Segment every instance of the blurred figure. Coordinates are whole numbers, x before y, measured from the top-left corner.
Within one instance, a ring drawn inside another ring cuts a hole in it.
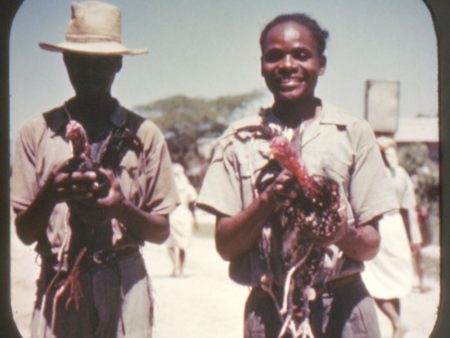
[[[378,137],[377,141],[389,176],[396,193],[400,208],[399,212],[385,214],[378,225],[381,238],[380,250],[377,256],[372,260],[365,262],[366,269],[362,276],[366,286],[380,309],[389,319],[393,327],[393,338],[403,337],[408,329],[401,322],[400,298],[409,293],[413,284],[413,271],[412,254],[420,245],[421,240],[416,209],[416,200],[412,181],[405,169],[398,164],[395,141],[387,137]]]
[[[412,243],[411,248],[413,256],[415,269],[418,277],[419,285],[418,287],[420,292],[424,293],[431,290],[431,287],[424,283],[424,272],[422,252],[421,249],[429,243],[430,239],[429,240],[430,235],[424,236],[429,226],[429,219],[430,215],[427,207],[421,205],[417,205],[416,208],[421,235],[422,240],[421,243]]]
[[[183,273],[186,256],[186,250],[189,246],[191,242],[192,230],[195,222],[194,207],[197,196],[196,190],[190,183],[185,173],[182,165],[176,163],[172,166],[178,193],[179,193],[180,203],[174,211],[170,215],[170,227],[171,227],[169,239],[167,241],[168,252],[173,264],[173,268],[171,276],[181,276]]]

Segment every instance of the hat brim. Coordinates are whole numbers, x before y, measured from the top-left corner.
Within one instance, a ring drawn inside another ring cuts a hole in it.
[[[42,49],[49,51],[58,52],[70,52],[74,53],[90,55],[109,56],[132,55],[137,55],[148,54],[148,48],[140,49],[129,49],[121,44],[116,42],[95,42],[83,43],[67,42],[68,41],[58,44],[52,44],[40,42],[39,45]]]

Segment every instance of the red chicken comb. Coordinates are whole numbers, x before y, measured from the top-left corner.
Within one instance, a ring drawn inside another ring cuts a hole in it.
[[[288,170],[293,174],[300,186],[306,190],[306,194],[312,198],[317,195],[317,191],[316,186],[314,181],[301,164],[300,158],[297,151],[289,140],[285,137],[281,136],[278,136],[273,138],[270,144],[270,148],[273,156],[278,163],[284,168]]]
[[[85,130],[81,124],[74,120],[70,120],[66,127],[66,138],[72,142],[73,152],[73,157],[78,158],[84,153],[88,154],[88,139],[87,134]]]

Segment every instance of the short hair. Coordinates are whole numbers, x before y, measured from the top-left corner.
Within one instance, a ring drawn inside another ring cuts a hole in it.
[[[322,56],[326,48],[326,42],[329,35],[328,31],[324,29],[319,25],[317,21],[312,18],[308,15],[303,13],[294,13],[290,14],[283,14],[276,17],[265,26],[261,33],[259,42],[261,50],[263,49],[263,45],[266,39],[268,34],[271,29],[279,24],[289,22],[294,22],[300,25],[304,26],[310,30],[316,42],[320,56],[321,54]]]

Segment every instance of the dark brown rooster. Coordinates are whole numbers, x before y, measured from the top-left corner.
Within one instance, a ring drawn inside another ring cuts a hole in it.
[[[281,256],[284,268],[286,272],[283,298],[281,302],[275,297],[268,279],[263,280],[263,286],[271,295],[280,314],[280,318],[283,324],[278,337],[284,337],[288,330],[292,337],[313,337],[309,324],[309,301],[314,298],[313,283],[319,269],[323,264],[325,249],[311,238],[311,234],[327,239],[335,232],[340,220],[339,212],[340,202],[338,184],[330,178],[316,175],[309,175],[306,169],[302,164],[297,151],[285,137],[277,136],[272,139],[270,146],[273,160],[269,162],[261,174],[260,178],[265,175],[274,178],[283,168],[289,170],[295,178],[296,197],[288,207],[280,210],[278,215],[281,220]],[[271,229],[265,227],[263,231],[263,249],[265,253],[267,264],[270,271],[270,243]],[[257,189],[262,192],[269,183],[261,184],[261,178],[257,183]]]
[[[92,200],[81,202],[69,202],[69,222],[70,230],[64,242],[69,244],[67,248],[63,245],[58,259],[59,263],[56,274],[50,283],[44,296],[46,298],[50,289],[55,285],[57,289],[53,302],[52,327],[56,318],[56,307],[60,298],[69,290],[69,296],[66,302],[66,308],[73,302],[76,309],[79,309],[79,301],[82,296],[82,292],[78,278],[81,262],[86,255],[91,254],[89,244],[92,240],[90,236],[93,224],[83,222],[81,216],[82,212],[78,204],[83,204],[87,206],[95,202],[96,198],[106,196],[109,190],[109,180],[99,169],[104,168],[116,171],[124,154],[129,150],[135,151],[138,156],[141,152],[143,147],[141,142],[134,133],[127,128],[119,128],[112,131],[101,150],[100,156],[95,156],[101,160],[95,161],[86,131],[81,124],[74,120],[70,120],[66,127],[66,139],[71,142],[73,154],[64,171],[70,173],[74,171],[95,171],[100,188]],[[110,232],[110,221],[98,226],[95,231]]]
[[[107,169],[116,170],[123,156],[128,150],[132,150],[138,155],[142,152],[143,146],[140,140],[132,131],[127,128],[122,127],[115,130],[111,133],[106,142],[106,146],[102,148],[100,155],[93,156],[87,134],[83,126],[75,120],[70,120],[66,127],[66,138],[71,142],[73,150],[73,156],[67,168],[68,173],[75,170],[84,171],[95,171],[98,177],[100,188],[97,192],[96,197],[102,197],[106,195],[109,188],[109,184],[107,179],[99,170],[100,167]],[[94,158],[100,158],[96,162]]]

